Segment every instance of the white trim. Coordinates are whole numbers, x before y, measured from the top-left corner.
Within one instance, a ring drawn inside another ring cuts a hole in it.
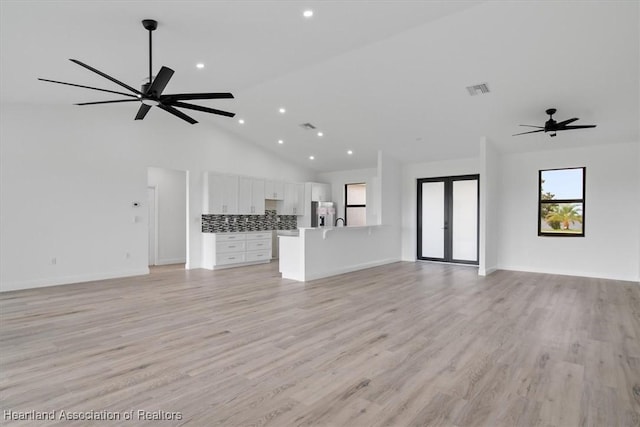
[[[558,275],[579,277],[611,280],[633,282],[640,283],[640,278],[636,277],[605,275],[595,272],[591,272],[563,270],[539,269],[523,266],[499,266],[498,270],[504,270],[520,272],[538,273],[543,274]]]
[[[202,267],[205,269],[210,270],[216,270],[232,268],[241,267],[259,264],[263,264],[270,263],[272,259],[267,259],[269,260],[262,260],[246,262],[233,264],[228,264],[214,265],[214,266],[210,268],[206,267]]]
[[[481,276],[488,276],[498,270],[498,268],[496,267],[484,268],[486,267],[481,267],[480,269],[479,267],[478,275]]]
[[[154,193],[154,246],[153,250],[154,254],[154,260],[153,264],[151,264],[151,260],[148,260],[147,264],[149,265],[158,265],[158,236],[159,232],[158,223],[158,200],[159,196],[158,185],[154,184],[155,185],[147,185],[147,189],[153,189]],[[148,222],[150,219],[148,217]]]
[[[160,265],[181,264],[186,264],[186,258],[175,258],[171,259],[156,259],[156,264],[154,265]]]
[[[134,269],[115,272],[69,276],[51,279],[47,278],[17,282],[1,283],[0,292],[5,292],[10,291],[53,286],[96,281],[110,279],[126,277],[146,275],[149,274],[149,267]]]

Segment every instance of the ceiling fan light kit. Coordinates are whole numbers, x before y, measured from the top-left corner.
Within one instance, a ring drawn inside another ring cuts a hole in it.
[[[542,132],[549,133],[549,137],[555,137],[558,131],[589,128],[595,128],[597,125],[569,125],[572,123],[580,119],[578,118],[573,118],[558,122],[553,119],[553,115],[558,111],[554,108],[550,108],[545,111],[549,118],[545,123],[544,126],[526,125],[521,124],[520,126],[538,128],[537,130],[536,130],[514,134],[513,136]]]
[[[150,19],[142,20],[143,27],[149,32],[149,77],[147,82],[143,84],[140,91],[76,59],[69,60],[109,80],[130,92],[128,93],[76,84],[40,78],[38,80],[121,95],[129,98],[125,99],[79,103],[74,105],[90,105],[129,102],[140,102],[141,104],[134,120],[143,120],[151,107],[155,106],[191,124],[196,124],[196,120],[176,108],[176,107],[230,117],[234,117],[235,113],[214,109],[181,101],[190,100],[223,99],[235,98],[231,93],[198,93],[162,94],[175,71],[163,65],[155,78],[152,74],[152,32],[157,29],[157,21]]]

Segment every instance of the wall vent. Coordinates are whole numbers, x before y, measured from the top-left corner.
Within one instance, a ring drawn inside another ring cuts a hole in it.
[[[313,124],[306,122],[308,123],[304,123],[300,124],[301,127],[306,130],[315,130],[316,128]]]
[[[469,86],[466,88],[471,96],[475,96],[481,94],[485,94],[490,92],[489,88],[487,83],[483,83],[472,86]]]

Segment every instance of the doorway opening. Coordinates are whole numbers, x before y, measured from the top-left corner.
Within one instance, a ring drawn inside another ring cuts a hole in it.
[[[479,175],[455,176],[417,179],[417,259],[426,260],[478,265],[479,261]]]
[[[188,244],[188,229],[187,225],[188,211],[188,172],[155,167],[147,167],[148,208],[149,214],[148,218],[149,266],[172,266],[184,268],[187,260]]]

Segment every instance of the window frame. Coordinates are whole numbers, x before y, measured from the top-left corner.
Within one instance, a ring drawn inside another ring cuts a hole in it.
[[[538,209],[537,222],[538,236],[543,237],[585,237],[586,188],[586,166],[581,166],[577,167],[571,167],[544,169],[540,169],[538,172]],[[572,170],[574,169],[582,169],[582,198],[574,199],[562,199],[542,200],[542,176],[543,172],[563,170]],[[560,232],[556,231],[552,232],[546,232],[541,230],[542,214],[542,208],[543,204],[562,204],[565,203],[580,203],[582,206],[582,225],[580,233],[568,232]]]
[[[366,208],[366,204],[348,204],[348,186],[353,185],[364,185],[366,190],[366,182],[356,182],[354,183],[346,183],[344,186],[344,225],[347,226],[348,224],[348,217],[347,213],[349,208]]]

